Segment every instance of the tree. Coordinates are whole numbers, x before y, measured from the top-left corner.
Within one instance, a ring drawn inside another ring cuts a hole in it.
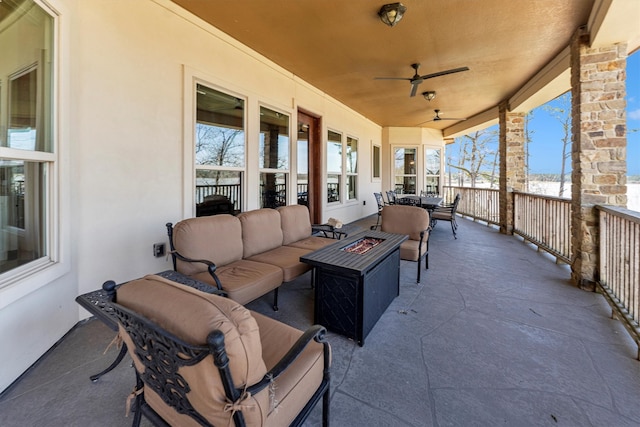
[[[562,145],[561,167],[560,178],[559,197],[564,197],[567,169],[567,161],[571,155],[571,96],[570,92],[567,92],[557,98],[553,105],[546,105],[542,108],[548,112],[551,116],[560,122],[563,132],[561,139]]]
[[[458,144],[458,151],[457,162],[455,165],[453,156],[448,156],[448,167],[459,170],[459,175],[460,185],[462,185],[465,177],[469,179],[471,187],[475,187],[479,178],[483,178],[487,179],[493,188],[496,181],[496,168],[498,159],[497,140],[498,131],[494,128],[487,128],[455,139],[454,146]]]

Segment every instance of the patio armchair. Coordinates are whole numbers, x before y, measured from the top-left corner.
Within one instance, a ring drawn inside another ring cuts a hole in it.
[[[453,203],[446,205],[440,206],[435,209],[432,214],[432,218],[435,224],[440,221],[446,221],[450,222],[453,234],[455,239],[457,239],[457,230],[458,226],[456,220],[456,213],[459,201],[460,201],[461,197],[459,193],[455,197]]]
[[[400,258],[406,260],[417,261],[417,283],[420,283],[421,275],[421,262],[424,257],[425,269],[428,269],[428,251],[429,247],[428,243],[430,230],[430,220],[428,211],[420,207],[405,205],[390,205],[384,207],[382,211],[382,216],[381,231],[389,233],[409,235],[409,239],[403,242],[400,246]]]
[[[119,333],[133,361],[137,382],[127,401],[127,407],[136,408],[132,426],[139,426],[143,414],[155,425],[186,426],[265,426],[301,425],[319,401],[323,399],[323,425],[328,426],[329,394],[330,345],[324,340],[326,330],[317,324],[303,332],[278,321],[251,311],[230,299],[207,293],[152,275],[116,287],[115,282],[106,282],[102,287],[111,298],[111,305],[118,320]]]

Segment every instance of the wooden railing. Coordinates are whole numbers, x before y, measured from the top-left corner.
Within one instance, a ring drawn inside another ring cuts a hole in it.
[[[459,214],[473,218],[475,220],[485,221],[489,224],[499,224],[499,191],[495,189],[465,187],[443,186],[443,197],[445,203],[452,203],[455,195],[459,193],[461,197],[457,210]]]
[[[599,247],[599,279],[597,283],[598,287],[609,302],[617,316],[625,326],[640,348],[640,219],[640,213],[623,208],[607,206],[598,206],[599,212],[599,228],[600,232]]]
[[[514,233],[533,243],[553,255],[558,259],[566,263],[570,263],[572,254],[571,241],[571,201],[567,199],[519,192],[513,192],[514,202]]]

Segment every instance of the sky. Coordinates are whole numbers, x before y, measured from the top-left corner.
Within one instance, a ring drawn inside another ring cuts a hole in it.
[[[530,173],[540,174],[544,173],[553,174],[559,174],[561,168],[562,142],[563,132],[561,123],[541,106],[533,110],[533,115],[528,128],[532,130],[531,137],[529,163]],[[627,107],[627,175],[640,175],[640,50],[627,58],[626,95]],[[560,102],[556,99],[544,104],[553,107],[561,106]],[[457,153],[457,149],[450,145],[447,150],[452,154]],[[570,159],[567,163],[568,170],[571,170]]]

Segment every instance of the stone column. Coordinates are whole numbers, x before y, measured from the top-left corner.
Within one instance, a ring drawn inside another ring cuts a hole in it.
[[[625,98],[626,92],[625,76],[627,49],[625,43],[597,48],[588,48],[588,35],[579,32],[574,35],[571,45],[572,127],[572,267],[572,282],[585,289],[593,289],[598,276],[599,239],[598,214],[594,205],[605,204],[626,207],[626,106]]]
[[[525,191],[526,185],[525,150],[524,144],[525,140],[525,113],[508,113],[507,103],[503,102],[499,107],[499,134],[500,182],[500,232],[507,234],[513,234],[513,191]]]

